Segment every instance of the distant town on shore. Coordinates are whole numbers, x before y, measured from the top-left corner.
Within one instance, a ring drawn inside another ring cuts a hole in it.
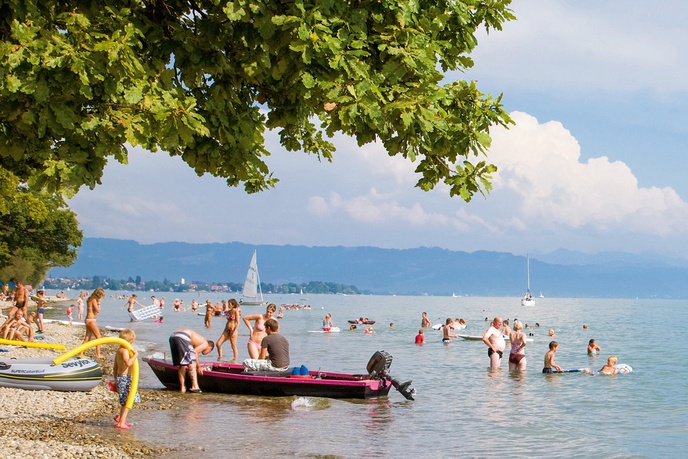
[[[127,291],[185,292],[196,292],[241,293],[243,284],[234,282],[224,283],[211,283],[199,281],[188,283],[183,279],[178,282],[171,282],[166,279],[162,281],[152,280],[144,280],[139,276],[122,280],[94,276],[77,278],[64,277],[56,278],[46,278],[42,287],[47,289],[62,290],[91,290],[100,287],[106,290]],[[311,281],[307,283],[297,284],[293,283],[283,284],[261,283],[263,293],[288,294],[341,294],[354,295],[363,293],[356,286],[339,284],[330,282]]]

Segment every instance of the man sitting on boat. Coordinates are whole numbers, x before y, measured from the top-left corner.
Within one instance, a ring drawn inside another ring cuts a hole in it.
[[[278,333],[279,329],[279,322],[275,319],[267,319],[264,324],[267,334],[262,340],[260,353],[258,359],[248,359],[244,360],[243,364],[245,371],[284,371],[288,369],[290,363],[289,350],[289,344],[287,339]]]

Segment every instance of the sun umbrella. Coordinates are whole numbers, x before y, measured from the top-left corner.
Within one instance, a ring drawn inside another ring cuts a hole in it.
[[[16,288],[16,286],[13,282],[9,282],[6,284],[13,288]]]

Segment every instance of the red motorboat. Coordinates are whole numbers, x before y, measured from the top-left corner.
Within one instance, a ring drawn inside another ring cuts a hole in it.
[[[416,390],[410,388],[411,381],[400,383],[389,375],[389,368],[392,362],[392,356],[384,351],[377,351],[371,358],[367,366],[368,374],[350,374],[308,370],[308,374],[298,374],[299,367],[282,372],[272,371],[245,371],[243,365],[219,362],[213,363],[202,363],[203,375],[198,376],[199,387],[202,391],[219,393],[270,396],[302,396],[361,399],[387,396],[392,385],[407,399],[412,400]],[[178,367],[162,356],[153,355],[143,358],[163,385],[169,389],[180,390]]]

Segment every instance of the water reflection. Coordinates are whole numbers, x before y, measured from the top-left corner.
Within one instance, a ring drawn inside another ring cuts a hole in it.
[[[515,370],[508,373],[510,379],[512,383],[511,388],[511,393],[517,396],[521,396],[525,395],[526,384],[527,378],[527,371]]]

